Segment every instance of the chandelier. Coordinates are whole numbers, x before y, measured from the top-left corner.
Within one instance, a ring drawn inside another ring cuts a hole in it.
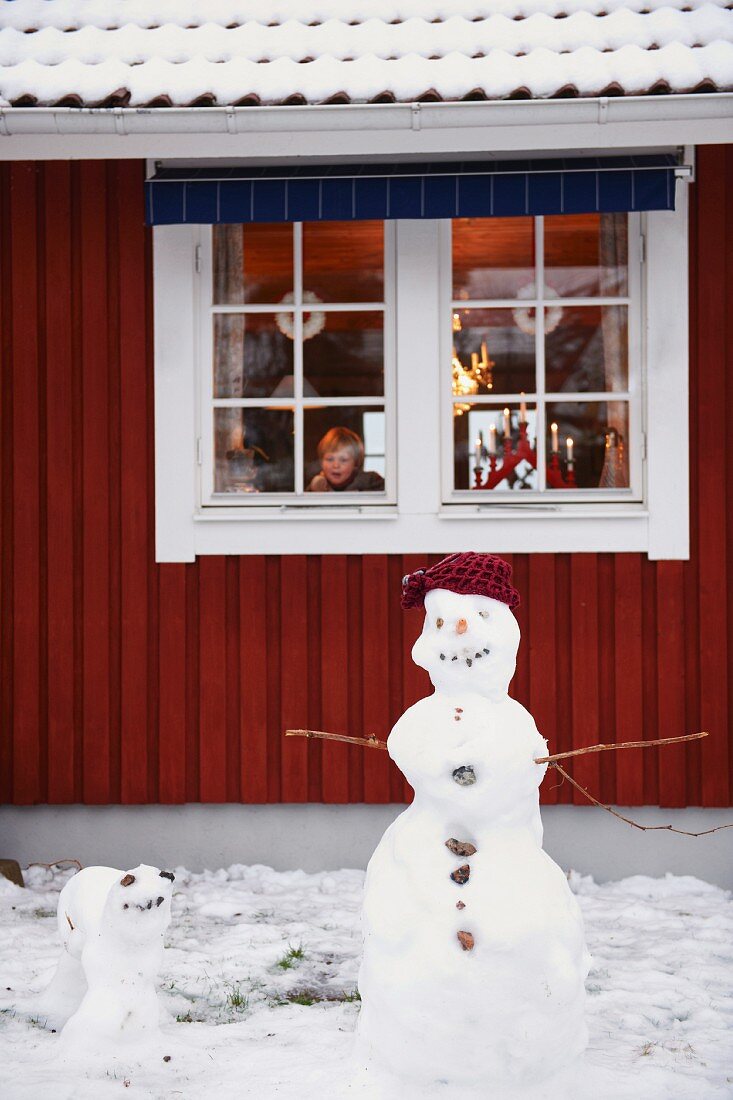
[[[469,398],[477,394],[480,386],[488,390],[493,390],[493,368],[495,364],[488,356],[487,344],[484,340],[481,344],[481,356],[476,352],[471,353],[471,366],[466,368],[460,359],[454,345],[452,352],[452,392],[454,397],[462,397]],[[454,416],[461,416],[471,408],[470,404],[457,401],[454,405]],[[462,330],[459,314],[453,314],[453,332]]]

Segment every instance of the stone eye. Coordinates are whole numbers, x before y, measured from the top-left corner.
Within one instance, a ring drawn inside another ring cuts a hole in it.
[[[444,625],[444,621],[441,617],[436,620],[436,626],[439,630]]]
[[[480,611],[479,612],[479,616],[483,618],[488,618],[489,616],[489,612],[484,610]]]

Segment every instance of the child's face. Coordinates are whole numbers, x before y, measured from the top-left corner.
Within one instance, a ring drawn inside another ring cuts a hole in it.
[[[356,464],[350,448],[342,446],[324,454],[321,461],[323,474],[330,485],[339,487],[347,483],[353,475]]]

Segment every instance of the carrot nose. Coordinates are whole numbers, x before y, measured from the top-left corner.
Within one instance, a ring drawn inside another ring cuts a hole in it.
[[[457,621],[456,626],[456,633],[460,635],[465,633],[467,631],[468,627],[467,621],[462,618]]]

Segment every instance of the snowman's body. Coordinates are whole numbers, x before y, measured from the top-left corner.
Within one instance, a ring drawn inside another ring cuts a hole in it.
[[[371,1058],[393,1072],[424,1081],[446,1081],[459,1085],[511,1085],[543,1079],[579,1054],[588,1040],[583,1017],[584,985],[588,962],[579,910],[562,871],[543,850],[538,791],[546,767],[533,762],[547,750],[530,714],[507,694],[518,644],[519,630],[509,607],[495,600],[438,590],[426,596],[426,626],[412,654],[430,673],[437,692],[412,707],[399,719],[389,738],[388,751],[415,790],[414,802],[388,829],[369,864],[364,907],[365,952],[358,983],[363,1003],[359,1029]],[[454,624],[466,624],[459,635]]]
[[[55,1026],[62,1027],[64,1045],[89,1049],[101,1043],[139,1045],[158,1036],[159,1011],[155,983],[162,960],[164,934],[170,921],[173,874],[144,864],[128,872],[108,867],[85,867],[65,885],[58,899],[58,926],[63,948],[54,979],[38,1000],[38,1008]]]

